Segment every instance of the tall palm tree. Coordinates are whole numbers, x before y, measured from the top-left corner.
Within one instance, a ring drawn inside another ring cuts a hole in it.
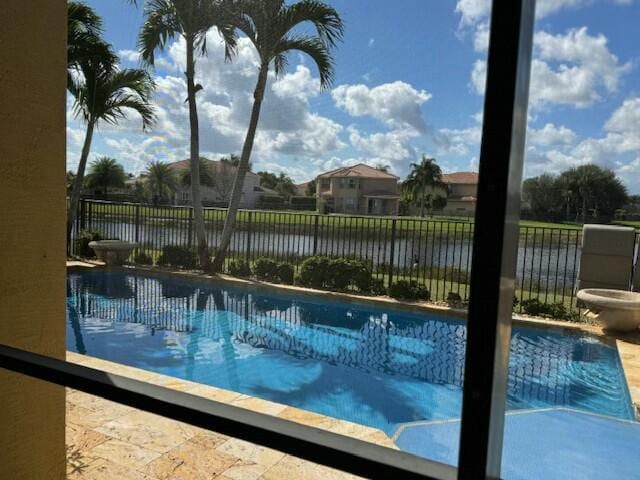
[[[261,59],[257,81],[253,96],[254,100],[249,125],[236,174],[221,240],[212,267],[212,271],[221,271],[234,229],[245,177],[247,172],[266,87],[269,69],[273,66],[276,77],[286,71],[288,53],[298,51],[307,55],[312,59],[318,68],[321,88],[325,89],[332,83],[334,71],[331,52],[337,41],[342,40],[343,26],[341,18],[335,9],[317,0],[303,0],[296,3],[288,4],[283,0],[239,0],[238,5],[240,11],[238,15],[237,26],[251,41]],[[308,23],[315,29],[315,34],[304,31],[296,33],[294,28]]]
[[[108,43],[102,37],[102,20],[92,8],[81,2],[70,0],[67,4],[68,13],[67,44],[67,79],[68,89],[72,89],[74,76],[80,72],[82,62],[93,61],[99,63],[104,70],[112,70],[117,63],[117,57]]]
[[[418,201],[420,205],[420,216],[424,217],[425,207],[431,208],[431,204],[438,188],[446,188],[441,179],[442,173],[440,168],[434,159],[423,155],[420,164],[413,163],[409,164],[412,169],[407,178],[403,184],[403,189],[410,197],[414,201]]]
[[[115,159],[108,157],[100,157],[91,163],[87,180],[87,184],[89,188],[100,188],[105,198],[108,194],[108,188],[120,188],[124,187],[126,175],[122,166]]]
[[[147,166],[144,176],[146,177],[148,187],[154,197],[158,199],[163,198],[165,194],[169,195],[175,191],[177,187],[177,181],[175,173],[169,164],[159,161],[152,161]]]
[[[82,79],[75,79],[71,86],[71,91],[75,98],[74,109],[75,116],[81,116],[87,126],[86,132],[74,185],[72,191],[68,215],[67,234],[69,240],[82,189],[87,160],[89,155],[94,131],[101,121],[114,125],[126,117],[128,111],[134,111],[141,116],[143,131],[155,122],[155,110],[148,101],[155,85],[148,73],[141,69],[104,70],[99,62],[90,60],[82,62]]]
[[[186,64],[187,98],[189,110],[190,136],[191,190],[199,260],[201,268],[208,268],[209,256],[205,232],[198,163],[199,159],[199,129],[196,98],[196,93],[204,87],[195,84],[195,54],[206,55],[206,35],[211,28],[217,28],[225,43],[225,56],[228,61],[231,57],[236,44],[235,29],[233,28],[230,1],[204,0],[149,0],[145,4],[144,14],[145,18],[139,37],[138,44],[142,60],[153,67],[155,51],[164,49],[168,41],[181,36],[186,42]]]

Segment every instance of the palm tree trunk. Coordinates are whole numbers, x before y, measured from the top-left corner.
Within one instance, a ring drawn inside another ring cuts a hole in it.
[[[80,197],[82,192],[82,188],[87,161],[90,150],[94,128],[94,122],[91,118],[88,123],[77,173],[74,182],[70,200],[69,210],[67,216],[67,244],[70,245],[72,228],[75,221]]]
[[[261,106],[264,96],[268,71],[268,64],[262,64],[260,70],[254,93],[254,101],[249,126],[244,143],[233,186],[227,214],[221,239],[218,250],[212,265],[213,272],[221,272],[227,252],[235,226],[238,211],[241,199],[244,182],[254,141],[260,113]]]
[[[193,36],[189,35],[186,38],[186,70],[190,127],[190,149],[191,183],[192,203],[194,214],[194,220],[197,243],[197,250],[201,269],[208,270],[209,262],[209,256],[204,224],[204,215],[203,211],[200,187],[199,152],[199,127],[195,94],[196,94],[194,80],[195,71],[194,56],[194,43]]]
[[[423,193],[421,193],[420,202],[420,217],[424,217],[425,203],[425,197]]]

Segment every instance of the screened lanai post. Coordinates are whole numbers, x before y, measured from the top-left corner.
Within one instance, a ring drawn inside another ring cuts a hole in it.
[[[494,0],[492,8],[478,186],[471,273],[471,286],[467,327],[467,335],[458,475],[460,479],[500,478],[512,312],[519,234],[519,212],[526,127],[535,4],[534,0]]]

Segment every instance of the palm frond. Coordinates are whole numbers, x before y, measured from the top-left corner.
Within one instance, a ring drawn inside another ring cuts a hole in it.
[[[301,23],[310,22],[314,25],[318,35],[325,45],[332,47],[343,38],[344,26],[341,18],[334,8],[322,2],[315,0],[302,0],[285,8],[281,17],[282,28],[287,32]]]
[[[318,37],[301,36],[291,37],[282,39],[277,45],[274,50],[276,56],[280,56],[294,50],[301,52],[309,56],[315,63],[319,72],[321,88],[325,89],[331,86],[334,76],[334,64],[333,59],[327,47]]]
[[[168,41],[181,34],[183,30],[180,24],[174,2],[170,0],[149,0],[145,5],[144,13],[145,19],[138,38],[138,48],[143,62],[153,67],[155,58],[155,50],[163,51]]]

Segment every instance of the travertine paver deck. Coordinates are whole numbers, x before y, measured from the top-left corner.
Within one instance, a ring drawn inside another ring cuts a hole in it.
[[[192,480],[206,479],[237,480],[276,479],[352,479],[357,477],[284,454],[277,451],[211,432],[69,389],[67,393],[67,450],[68,480],[124,479],[129,480]],[[304,424],[368,441],[391,448],[397,448],[383,432],[369,427],[328,417],[315,413],[241,394],[158,374],[67,351],[67,359],[72,362],[160,385]]]

